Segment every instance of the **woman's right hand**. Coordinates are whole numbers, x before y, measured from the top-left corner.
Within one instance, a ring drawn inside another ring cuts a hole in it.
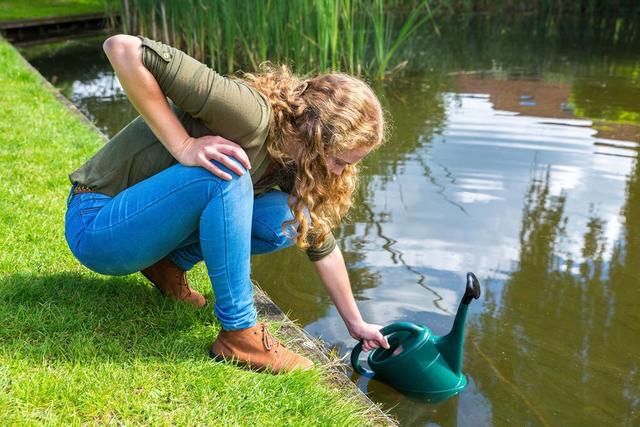
[[[238,175],[243,175],[245,172],[232,158],[236,160],[247,169],[252,169],[248,157],[243,149],[237,144],[220,136],[212,136],[208,135],[199,138],[189,137],[183,144],[180,152],[176,155],[176,159],[182,164],[186,166],[200,166],[208,170],[215,175],[223,179],[228,181],[232,179],[231,175],[223,170],[210,160],[216,160]]]

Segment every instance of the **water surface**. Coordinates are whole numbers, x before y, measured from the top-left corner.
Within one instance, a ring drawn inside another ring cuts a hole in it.
[[[353,375],[354,381],[406,425],[640,425],[640,343],[640,281],[634,267],[640,256],[640,167],[636,161],[640,134],[640,50],[635,36],[622,28],[614,38],[611,32],[568,25],[550,30],[529,17],[503,23],[468,17],[458,26],[441,25],[443,36],[436,39],[427,28],[406,49],[413,61],[405,74],[375,88],[394,124],[391,140],[364,161],[362,182],[351,215],[335,233],[348,265],[353,290],[365,320],[381,324],[404,320],[428,325],[437,335],[448,331],[463,291],[465,271],[475,271],[483,286],[483,298],[471,306],[465,346],[464,369],[470,384],[459,396],[436,406],[402,395],[383,384]],[[110,136],[136,115],[123,94],[100,49],[101,38],[25,50],[25,55]],[[293,248],[273,255],[253,257],[253,275],[275,302],[314,335],[345,355],[354,344],[304,253]]]

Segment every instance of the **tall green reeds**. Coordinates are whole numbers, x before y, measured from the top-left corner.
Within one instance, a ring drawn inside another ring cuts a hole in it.
[[[339,70],[358,75],[365,74],[382,79],[409,58],[396,58],[397,49],[421,26],[432,17],[427,0],[310,0],[304,1],[266,0],[106,0],[109,10],[121,15],[119,31],[135,34],[141,33],[182,49],[202,61],[207,62],[221,72],[231,73],[240,68],[256,69],[261,62],[288,63],[294,66],[297,72],[304,73]]]

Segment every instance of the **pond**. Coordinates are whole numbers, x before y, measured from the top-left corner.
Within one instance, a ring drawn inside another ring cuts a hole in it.
[[[364,161],[362,182],[351,215],[335,232],[348,265],[354,293],[365,320],[381,324],[402,320],[428,325],[436,335],[448,332],[464,289],[465,272],[474,271],[484,287],[481,299],[472,303],[467,327],[463,369],[470,383],[459,396],[436,405],[403,395],[376,381],[353,375],[353,381],[406,425],[637,425],[640,421],[640,341],[640,279],[634,267],[640,258],[640,166],[637,161],[640,132],[640,49],[636,32],[605,31],[588,23],[566,22],[551,28],[533,17],[492,20],[479,15],[439,23],[442,35],[436,38],[431,27],[424,27],[400,54],[411,59],[403,74],[375,87],[394,124],[389,142]],[[124,96],[101,50],[102,37],[23,49],[23,54],[107,134],[111,136],[137,115]],[[253,259],[253,276],[283,310],[343,356],[354,344],[304,253],[294,248]]]

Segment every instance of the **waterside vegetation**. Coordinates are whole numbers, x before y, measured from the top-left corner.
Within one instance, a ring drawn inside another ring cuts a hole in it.
[[[231,73],[240,68],[256,70],[261,62],[291,63],[298,72],[340,70],[359,75],[366,74],[380,79],[389,73],[403,67],[408,59],[394,57],[399,48],[416,30],[429,21],[432,16],[428,0],[315,0],[311,1],[261,0],[248,0],[240,2],[232,0],[209,1],[197,0],[167,0],[160,2],[149,0],[106,0],[111,14],[120,13],[121,31],[132,34],[141,33],[180,48],[222,72]]]
[[[637,18],[640,14],[640,7],[631,0],[533,0],[316,0],[308,1],[264,0],[248,0],[240,2],[233,0],[104,0],[111,19],[113,30],[133,34],[141,33],[180,48],[223,73],[232,73],[239,69],[254,70],[264,61],[292,64],[297,72],[306,73],[339,70],[358,75],[364,74],[376,79],[382,79],[413,61],[412,49],[401,49],[416,31],[426,24],[434,35],[440,34],[436,22],[448,16],[480,13],[503,17],[508,21],[515,15],[532,14],[547,27],[559,31],[577,16],[591,28],[621,41],[635,39],[640,28]]]

